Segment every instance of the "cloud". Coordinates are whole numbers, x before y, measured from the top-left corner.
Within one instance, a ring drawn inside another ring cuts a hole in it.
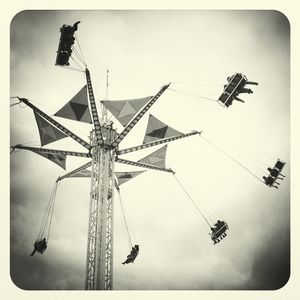
[[[11,269],[11,277],[15,285],[22,289],[29,290],[71,290],[84,289],[84,265],[82,264],[70,263],[70,260],[66,259],[58,253],[49,256],[48,252],[46,257],[46,251],[43,255],[35,254],[33,257],[29,256],[28,249],[19,247],[19,251],[11,251],[11,261],[10,265]]]
[[[268,239],[264,241],[262,247],[256,252],[254,260],[252,266],[252,271],[251,278],[245,286],[246,289],[269,290],[275,290],[280,288],[284,286],[287,282],[289,278],[290,274],[290,238],[289,231],[283,231],[285,232],[280,232],[273,235]]]
[[[101,99],[105,93],[105,72],[108,65],[110,70],[109,96],[113,99],[123,99],[151,95],[164,83],[179,79],[187,92],[192,85],[196,94],[203,95],[203,91],[219,93],[228,73],[237,71],[245,72],[249,79],[260,82],[253,95],[245,95],[246,104],[237,103],[227,110],[214,103],[167,91],[151,109],[151,113],[179,131],[203,129],[205,134],[214,134],[217,146],[221,136],[229,145],[232,138],[238,144],[252,147],[246,158],[250,160],[256,149],[268,152],[268,160],[258,154],[263,163],[273,163],[278,155],[289,162],[289,54],[287,45],[289,38],[286,22],[281,22],[279,13],[252,11],[198,11],[46,11],[26,11],[16,16],[11,26],[11,93],[38,101],[37,106],[49,108],[54,112],[70,99],[85,83],[84,74],[54,67],[60,26],[81,20],[78,37],[86,59],[90,64],[97,99]],[[127,254],[122,215],[116,194],[114,233],[114,281],[116,289],[268,289],[279,288],[288,276],[289,258],[289,200],[288,174],[278,191],[267,188],[229,159],[196,136],[170,144],[166,163],[176,171],[194,200],[201,207],[212,208],[229,223],[229,235],[219,245],[213,246],[208,234],[209,228],[170,174],[163,174],[150,171],[122,185],[121,193],[134,243],[141,244],[140,254],[135,264],[128,266],[120,265]],[[11,156],[11,275],[18,286],[25,289],[84,289],[89,191],[89,179],[71,179],[63,181],[57,195],[49,247],[43,255],[29,256],[54,182],[62,172],[59,167],[32,152],[22,151]],[[38,133],[31,109],[11,108],[11,130],[12,144],[38,140]],[[147,123],[145,118],[132,131],[122,145],[132,146],[141,143]],[[53,143],[53,148],[71,149],[72,143],[69,138]],[[77,133],[84,129],[82,125],[61,121]],[[79,159],[68,159],[67,166],[68,172],[80,164]],[[134,153],[138,160],[153,150]],[[131,171],[116,163],[116,171]],[[213,78],[217,72],[220,79],[217,87]],[[236,152],[243,155],[241,147],[233,147]],[[213,81],[212,89],[206,88]],[[266,166],[258,165],[264,171]]]

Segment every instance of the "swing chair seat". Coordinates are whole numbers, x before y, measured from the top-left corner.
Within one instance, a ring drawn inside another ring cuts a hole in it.
[[[47,243],[45,237],[44,239],[40,239],[36,240],[35,244],[34,242],[34,247],[37,252],[41,254],[45,251],[47,247]]]
[[[270,174],[265,180],[265,184],[270,187],[273,187],[273,185],[276,180],[276,178],[279,176],[275,177],[272,177]]]
[[[214,226],[214,228],[212,228],[212,232],[210,233],[211,237],[211,238],[215,243],[220,241],[218,239],[223,235],[224,235],[229,228],[226,222],[223,221],[221,227],[218,227],[218,223],[217,222]]]
[[[282,180],[284,176],[281,173],[281,172],[284,167],[286,163],[287,162],[281,161],[283,160],[278,159],[273,168],[268,168],[268,170],[270,173],[271,174],[267,177],[263,177],[265,184],[270,187],[274,187],[274,184],[278,178]],[[280,176],[283,176],[281,179]]]
[[[52,220],[55,201],[55,198],[58,186],[58,181],[56,181],[52,190],[45,213],[44,217],[42,221],[40,230],[36,240],[34,244],[34,251],[32,252],[32,256],[35,252],[42,254],[47,248],[47,244],[49,241],[49,235],[51,227]]]
[[[57,52],[57,55],[55,65],[64,66],[68,66],[70,65],[69,61],[70,55],[71,57],[72,49],[71,48],[75,41],[74,34],[75,31],[73,26],[66,25],[62,25],[64,26],[60,29],[61,34]]]
[[[133,263],[138,255],[139,251],[139,246],[137,245],[136,244],[134,248],[133,246],[131,252],[127,257],[127,259],[121,264],[124,264]]]
[[[228,108],[232,103],[234,94],[235,95],[238,95],[240,90],[244,87],[247,81],[247,80],[246,76],[240,73],[237,73],[233,75],[233,76],[226,87],[221,95],[218,100],[219,104],[223,106]]]

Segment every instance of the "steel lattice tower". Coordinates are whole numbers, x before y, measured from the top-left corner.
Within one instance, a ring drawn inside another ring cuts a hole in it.
[[[113,288],[113,216],[114,190],[114,164],[119,144],[128,133],[159,97],[167,89],[168,85],[162,87],[160,91],[156,94],[135,118],[124,128],[123,132],[118,135],[111,125],[106,124],[107,115],[104,107],[102,107],[101,125],[98,118],[91,81],[89,70],[86,70],[86,74],[90,105],[95,129],[91,135],[92,147],[91,153],[92,157],[91,167],[92,167],[91,178],[90,201],[87,249],[86,274],[85,288],[88,290],[109,290]],[[135,164],[134,162],[118,159],[116,161],[129,164]],[[142,164],[136,164],[142,166]]]
[[[110,146],[116,137],[116,131],[110,126],[105,125],[107,118],[106,110],[102,107],[101,124],[99,120],[89,72],[86,68],[86,75],[89,98],[92,115],[94,123],[94,130],[91,134],[91,139],[92,149],[91,154],[92,158],[91,167],[91,176],[90,199],[88,234],[87,247],[86,270],[85,289],[90,290],[109,290],[113,288],[112,272],[113,268],[113,210],[114,188],[114,177],[115,149]]]
[[[114,288],[112,282],[113,254],[113,240],[112,236],[113,224],[113,210],[114,188],[114,150],[96,144],[95,134],[93,137],[92,164],[90,196],[89,224],[88,229],[87,254],[86,269],[86,275],[85,288],[88,290],[105,290]],[[115,136],[115,131],[110,128],[105,128],[105,136],[107,142],[111,142],[111,137]]]

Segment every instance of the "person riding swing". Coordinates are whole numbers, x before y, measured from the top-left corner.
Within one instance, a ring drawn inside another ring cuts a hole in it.
[[[32,256],[36,253],[34,252],[39,252],[41,255],[46,250],[47,246],[46,238],[41,239],[43,240],[37,240],[34,244],[34,249],[32,253],[29,255]]]
[[[133,263],[137,256],[139,252],[139,245],[134,245],[136,246],[132,247],[131,253],[127,256],[127,259],[123,262],[121,263],[124,264]]]

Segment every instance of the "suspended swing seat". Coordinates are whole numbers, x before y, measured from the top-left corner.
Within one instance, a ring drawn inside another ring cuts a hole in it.
[[[56,181],[52,190],[44,216],[44,217],[42,221],[38,236],[34,244],[34,249],[32,253],[30,255],[32,256],[37,252],[41,254],[47,249],[47,245],[49,241],[49,238],[51,226],[53,215],[55,200],[56,194],[58,187],[58,181]]]
[[[276,179],[270,175],[267,177],[263,176],[264,181],[266,185],[270,187],[274,187],[274,184]]]
[[[136,245],[132,246],[132,242],[125,214],[124,208],[122,202],[119,185],[123,182],[119,183],[115,180],[116,189],[117,189],[121,206],[125,225],[126,227],[127,236],[129,244],[128,243],[129,248],[129,250],[131,246],[131,251],[124,262],[122,262],[123,265],[127,264],[132,263],[134,262],[139,253],[139,245]],[[120,180],[121,175],[120,177],[119,175],[118,180]],[[124,175],[123,173],[122,177]],[[120,173],[118,174],[120,175]],[[139,172],[140,174],[140,171]],[[131,177],[132,179],[132,176]]]
[[[127,256],[127,259],[121,264],[124,264],[133,263],[137,256],[139,252],[139,245],[134,245],[136,246],[132,247],[131,253]]]
[[[278,179],[284,180],[282,179],[285,177],[281,172],[283,169],[286,163],[287,162],[281,161],[283,160],[278,159],[273,168],[269,168],[267,169],[270,173],[271,174],[267,177],[263,176],[264,181],[267,186],[272,187],[279,188],[273,184],[275,184],[279,185],[279,183],[275,181]]]
[[[211,237],[211,238],[214,242],[214,244],[218,243],[227,235],[226,232],[229,228],[226,222],[218,220],[214,226],[211,229],[212,232],[210,233]]]
[[[247,80],[246,76],[240,73],[237,73],[227,78],[228,84],[226,85],[222,94],[219,98],[218,100],[219,104],[223,106],[228,108],[232,103],[234,99],[233,100],[233,96],[238,95],[240,90],[243,89],[246,84]]]
[[[270,176],[274,178],[275,180],[279,177],[281,177],[279,176],[285,177],[281,172],[283,169],[286,163],[282,161],[279,158],[278,161],[276,163],[273,168],[268,168],[269,173],[270,171]],[[278,178],[281,179],[283,178]]]
[[[75,39],[74,34],[77,29],[77,26],[79,22],[76,22],[73,26],[65,25],[64,24],[60,30],[61,34],[57,52],[57,55],[55,65],[65,66],[69,66],[69,59],[71,55],[72,51],[71,48],[75,41]]]
[[[281,161],[283,160],[278,159],[274,167],[276,169],[278,169],[279,173],[282,171],[286,163],[287,162]]]
[[[31,256],[32,256],[37,252],[41,254],[46,250],[47,246],[46,238],[42,238],[44,239],[38,239],[34,244],[34,249],[32,253],[31,252]]]

